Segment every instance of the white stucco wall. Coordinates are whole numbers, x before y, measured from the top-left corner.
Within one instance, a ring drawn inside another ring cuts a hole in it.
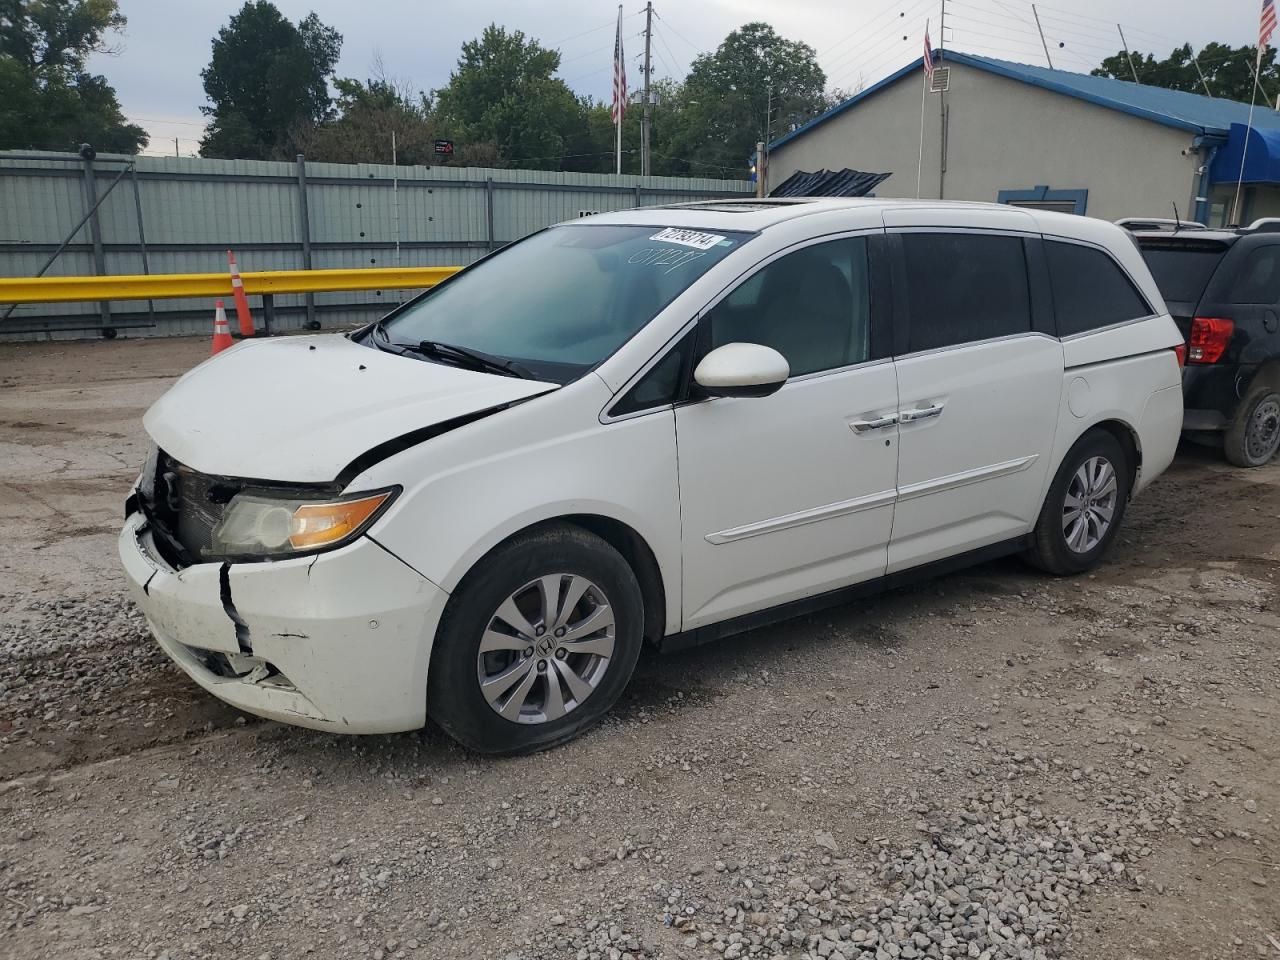
[[[1052,189],[1088,189],[1087,215],[1109,219],[1127,216],[1171,216],[1174,202],[1183,216],[1190,215],[1199,156],[1191,148],[1192,134],[953,62],[947,102],[948,140],[944,195],[948,199],[996,201],[999,191],[1047,185]],[[771,154],[767,184],[775,187],[796,170],[843,169],[893,173],[875,192],[882,197],[916,197],[922,75],[915,71],[777,149]],[[939,197],[940,95],[926,96],[924,148],[920,197]]]

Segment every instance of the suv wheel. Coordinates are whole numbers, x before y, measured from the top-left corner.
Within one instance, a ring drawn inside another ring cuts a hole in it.
[[[1033,565],[1056,575],[1071,575],[1085,572],[1097,566],[1107,551],[1122,521],[1131,486],[1132,468],[1125,450],[1108,431],[1096,429],[1084,435],[1066,455],[1050,488],[1033,533],[1033,545],[1023,556]]]
[[[1256,467],[1267,463],[1280,450],[1280,394],[1273,389],[1265,387],[1251,393],[1241,405],[1225,436],[1224,451],[1229,462],[1239,467]]]
[[[630,679],[642,644],[643,602],[638,582],[624,558],[605,541],[578,527],[554,524],[523,534],[494,551],[463,579],[445,611],[434,650],[428,684],[428,710],[435,722],[462,744],[484,754],[530,753],[568,741],[593,724],[612,706]]]

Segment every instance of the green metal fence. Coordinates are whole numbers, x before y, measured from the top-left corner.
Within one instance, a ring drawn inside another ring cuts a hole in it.
[[[226,270],[226,249],[235,249],[241,271],[466,265],[495,248],[550,224],[590,213],[702,199],[749,196],[752,188],[746,181],[605,175],[498,169],[297,162],[238,161],[179,158],[0,152],[0,277],[34,277],[47,263],[47,276],[211,273]],[[0,339],[100,335],[179,335],[208,332],[211,308],[193,301],[158,300],[90,303],[0,305]],[[354,325],[386,310],[413,291],[377,290],[277,297],[277,328]]]

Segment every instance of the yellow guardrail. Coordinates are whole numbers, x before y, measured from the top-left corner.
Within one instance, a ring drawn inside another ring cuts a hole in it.
[[[19,278],[0,278],[0,304],[20,304],[25,303],[232,297],[232,288],[229,273],[210,274],[177,274]],[[241,274],[246,295],[300,294],[338,291],[427,288],[441,282],[458,271],[461,267],[408,267],[246,272]]]

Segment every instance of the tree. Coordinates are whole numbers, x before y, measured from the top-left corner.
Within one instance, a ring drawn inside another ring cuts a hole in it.
[[[205,92],[213,105],[200,108],[212,120],[201,143],[202,156],[253,159],[284,159],[294,153],[298,134],[330,117],[332,106],[328,82],[340,54],[342,38],[337,31],[323,24],[313,12],[295,26],[268,0],[248,0],[213,40],[211,62],[202,72]]]
[[[305,125],[294,132],[297,149],[313,160],[339,163],[392,162],[392,135],[396,141],[396,161],[402,164],[427,164],[433,162],[433,149],[436,132],[426,102],[379,75],[364,82],[353,79],[336,79],[338,117],[317,125]]]
[[[817,63],[815,51],[809,45],[780,37],[768,24],[753,21],[730,33],[714,52],[696,57],[674,107],[681,115],[664,152],[681,159],[678,171],[698,176],[745,177],[756,141],[769,141],[787,130],[792,123],[802,122],[822,111],[826,104],[824,96],[825,75]]]
[[[1247,102],[1252,98],[1254,79],[1253,72],[1258,50],[1253,46],[1234,47],[1214,42],[1205,46],[1195,55],[1189,43],[1177,48],[1167,57],[1159,61],[1151,54],[1121,51],[1103,60],[1100,66],[1092,71],[1093,75],[1132,81],[1135,70],[1140,83],[1201,94],[1208,92],[1216,98]],[[1258,101],[1274,101],[1280,90],[1280,74],[1275,61],[1275,49],[1269,46],[1263,51]]]
[[[559,67],[560,55],[518,31],[508,32],[503,28],[490,24],[479,39],[465,43],[456,68],[448,84],[436,94],[437,113],[442,125],[455,139],[468,143],[492,143],[503,163],[538,169],[560,169],[584,123],[584,107],[564,82],[553,75]]]
[[[0,148],[57,149],[73,150],[82,142],[92,143],[99,151],[136,153],[148,142],[144,129],[125,120],[114,91],[104,76],[91,74],[85,65],[90,54],[109,51],[104,35],[123,30],[127,22],[114,0],[0,0]]]

